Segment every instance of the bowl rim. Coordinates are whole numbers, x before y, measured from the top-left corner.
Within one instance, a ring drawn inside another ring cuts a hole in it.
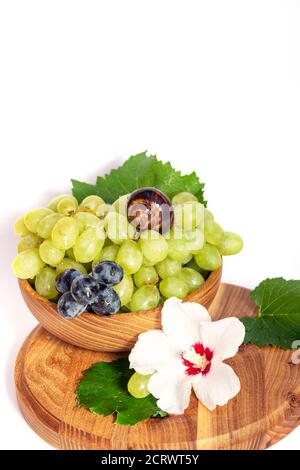
[[[47,305],[50,310],[54,313],[61,319],[65,319],[57,313],[56,303],[38,294],[34,288],[27,279],[18,279],[20,289],[28,294],[36,304],[41,304]],[[214,286],[215,282],[221,277],[222,271],[222,264],[217,270],[211,271],[204,284],[196,290],[185,297],[182,301],[189,301],[191,302],[196,301],[201,291],[205,292],[209,291],[210,287]],[[119,312],[112,316],[120,314],[124,320],[130,316],[131,320],[135,315],[138,319],[141,315],[145,315],[149,316],[149,314],[155,315],[160,313],[162,309],[163,305],[149,310],[129,312]],[[106,318],[106,315],[97,315],[91,312],[84,312],[79,316],[82,319],[91,317],[101,319]],[[75,317],[72,321],[79,317]],[[70,321],[70,319],[66,320]]]

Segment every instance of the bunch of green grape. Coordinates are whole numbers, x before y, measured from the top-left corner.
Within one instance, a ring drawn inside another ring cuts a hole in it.
[[[192,193],[178,193],[172,200],[174,212],[174,225],[168,233],[161,234],[153,230],[147,230],[140,233],[127,220],[127,203],[128,195],[120,197],[112,206],[107,205],[103,199],[96,195],[87,196],[80,204],[72,195],[60,195],[53,199],[47,208],[40,208],[29,211],[15,223],[15,233],[21,237],[18,246],[18,254],[13,262],[13,270],[18,278],[29,280],[41,296],[54,301],[58,298],[55,282],[57,275],[68,269],[76,269],[86,274],[91,272],[93,266],[102,261],[115,261],[124,269],[124,276],[121,282],[114,287],[120,298],[123,311],[136,311],[153,309],[162,304],[166,298],[174,296],[182,299],[203,285],[210,272],[219,268],[222,262],[222,256],[236,254],[242,249],[243,241],[238,235],[231,232],[225,232],[215,220],[211,212],[202,205]]]

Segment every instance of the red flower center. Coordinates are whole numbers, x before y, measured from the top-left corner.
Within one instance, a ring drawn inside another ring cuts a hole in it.
[[[213,357],[213,351],[208,348],[209,347],[204,347],[202,343],[198,342],[191,346],[191,347],[188,351],[182,354],[182,359],[183,363],[186,367],[186,372],[185,370],[186,375],[196,375],[200,373],[205,376],[210,370],[211,366],[211,361]]]

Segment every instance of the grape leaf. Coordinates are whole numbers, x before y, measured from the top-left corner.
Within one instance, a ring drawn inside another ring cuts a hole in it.
[[[156,400],[151,394],[145,398],[137,399],[131,396],[127,390],[127,383],[134,371],[129,369],[129,362],[127,357],[110,362],[100,362],[93,364],[91,368],[83,372],[83,376],[76,391],[78,404],[94,412],[105,416],[116,413],[116,423],[122,425],[134,425],[140,421],[145,420],[151,417],[163,417],[168,415],[157,407]]]
[[[293,341],[300,340],[300,280],[286,280],[282,278],[275,278],[271,279],[267,279],[260,283],[251,293],[251,298],[259,308],[259,312],[257,318],[240,318],[245,326],[246,332],[244,344],[251,343],[261,346],[268,345],[274,345],[286,349],[291,348]]]
[[[111,204],[121,196],[132,192],[137,189],[144,187],[154,187],[164,192],[170,199],[179,192],[186,191],[190,192],[196,196],[200,202],[206,205],[204,198],[204,184],[201,183],[195,172],[188,175],[181,175],[181,172],[174,169],[169,162],[165,164],[157,159],[155,155],[147,156],[145,151],[129,158],[123,165],[104,176],[98,176],[95,185],[80,182],[76,180],[72,180],[72,188],[73,194],[80,202],[87,196],[93,194],[98,195],[104,199],[106,203]]]
[[[73,194],[80,203],[85,197],[86,197],[90,195],[98,195],[102,197],[98,192],[99,188],[95,185],[77,181],[78,180],[72,180],[72,186],[73,184],[72,190]]]

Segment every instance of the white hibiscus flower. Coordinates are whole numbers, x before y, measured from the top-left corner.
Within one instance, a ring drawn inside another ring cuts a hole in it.
[[[180,300],[174,297],[166,301],[162,310],[162,330],[153,330],[140,334],[137,342],[129,355],[130,367],[141,374],[152,374],[148,384],[148,391],[158,399],[157,405],[163,410],[171,414],[182,414],[189,404],[192,388],[197,397],[209,410],[213,410],[217,405],[222,406],[239,393],[240,389],[240,383],[239,379],[231,367],[222,361],[228,358],[233,357],[237,352],[244,339],[245,331],[244,325],[236,318],[232,317],[212,322],[208,311],[200,304],[188,302],[184,303]]]

